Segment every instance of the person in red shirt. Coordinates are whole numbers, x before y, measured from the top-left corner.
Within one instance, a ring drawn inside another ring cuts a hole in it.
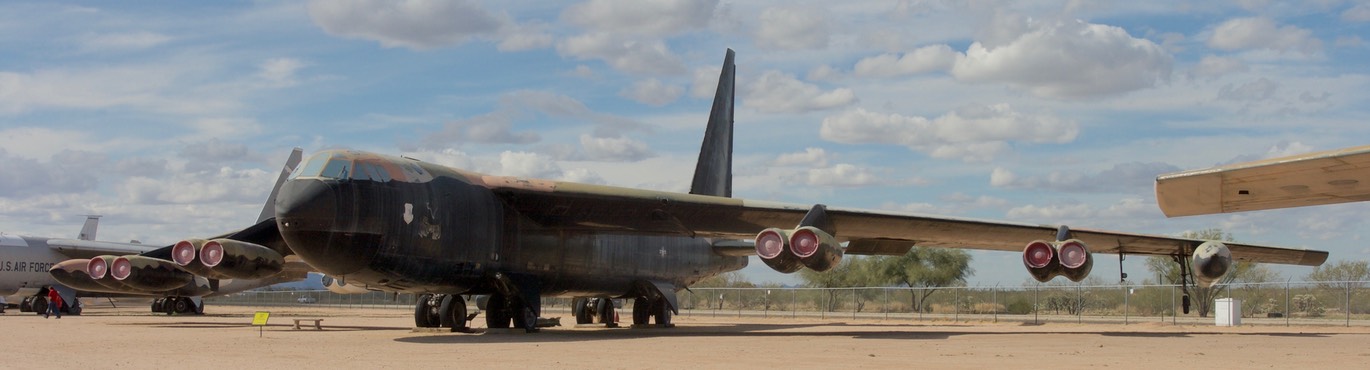
[[[58,291],[49,285],[48,290],[48,310],[44,315],[46,319],[51,314],[55,314],[58,320],[61,318],[61,307],[63,303],[62,297]]]

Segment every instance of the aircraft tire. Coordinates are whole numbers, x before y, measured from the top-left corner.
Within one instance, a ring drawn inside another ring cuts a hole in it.
[[[572,309],[578,325],[585,324],[590,324],[594,321],[588,306],[588,299],[584,298],[574,298],[572,301]]]
[[[653,301],[650,314],[651,316],[655,317],[655,323],[663,327],[668,327],[672,326],[672,313],[665,299],[658,299]]]
[[[596,310],[600,323],[607,324],[611,326],[616,323],[613,304],[611,299],[607,298],[596,298],[595,301]]]
[[[490,295],[487,303],[486,318],[487,328],[494,329],[506,329],[510,327],[511,321],[511,317],[505,297],[500,293]]]
[[[445,295],[441,301],[439,318],[440,326],[451,328],[452,332],[464,331],[467,327],[466,314],[466,301],[459,295],[451,294],[453,295]]]
[[[421,328],[433,327],[431,319],[430,312],[432,294],[422,294],[416,301],[414,314],[415,326]]]
[[[68,304],[68,314],[73,315],[81,315],[82,309],[79,298],[75,298],[73,304]]]
[[[32,305],[32,300],[37,297],[29,296],[23,298],[19,306],[20,312],[33,312]]]
[[[48,307],[48,300],[44,297],[35,297],[30,304],[31,309],[38,315],[46,314]]]
[[[632,316],[633,325],[649,325],[652,312],[651,308],[652,305],[648,299],[644,298],[637,298],[634,300]]]

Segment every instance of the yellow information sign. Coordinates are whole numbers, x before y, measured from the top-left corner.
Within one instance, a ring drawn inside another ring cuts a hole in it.
[[[253,326],[263,326],[267,325],[267,322],[269,318],[269,312],[263,311],[259,311],[255,313],[252,323]]]

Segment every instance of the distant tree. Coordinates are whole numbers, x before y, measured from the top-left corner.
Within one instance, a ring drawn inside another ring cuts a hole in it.
[[[701,280],[691,285],[691,288],[748,288],[755,287],[755,284],[749,281],[744,274],[738,271],[729,272],[709,277]]]
[[[807,268],[800,271],[799,277],[805,282],[805,286],[816,288],[842,288],[884,286],[890,283],[879,271],[877,258],[858,256],[846,256],[839,265],[830,270],[823,272],[818,272]],[[837,295],[842,291],[835,289],[826,289],[827,297],[825,310],[834,311],[838,305]],[[864,303],[858,293],[857,300],[858,307]]]
[[[1344,289],[1349,287],[1353,289],[1365,287],[1365,280],[1370,280],[1370,261],[1351,261],[1343,260],[1313,268],[1315,269],[1307,275],[1306,280],[1318,282],[1319,287],[1328,288],[1337,288]]]
[[[1277,273],[1255,263],[1243,261],[1236,261],[1227,274],[1213,287],[1198,286],[1192,288],[1192,298],[1200,317],[1206,317],[1212,308],[1213,302],[1222,285],[1226,285],[1235,282],[1268,282],[1278,277]],[[1149,270],[1161,279],[1160,283],[1181,284],[1181,272],[1178,264],[1169,256],[1153,256],[1148,258],[1146,263]],[[1182,233],[1180,237],[1193,239],[1231,241],[1235,241],[1231,233],[1225,233],[1220,227]]]
[[[894,257],[879,257],[880,270],[888,282],[919,289],[916,293],[911,295],[911,305],[918,312],[922,312],[926,300],[929,296],[942,288],[964,284],[966,279],[974,274],[974,270],[970,267],[971,255],[966,250],[945,248],[913,247],[905,255]]]

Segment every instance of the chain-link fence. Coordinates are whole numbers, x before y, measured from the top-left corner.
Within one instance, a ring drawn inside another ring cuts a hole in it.
[[[1137,323],[1146,322],[1211,325],[1215,322],[1214,300],[1226,298],[1238,300],[1242,323],[1258,325],[1345,325],[1370,326],[1370,298],[1364,297],[1369,281],[1346,282],[1293,282],[1230,284],[1203,290],[1190,289],[1190,311],[1184,313],[1185,290],[1176,285],[1098,285],[1042,284],[1012,287],[985,286],[925,288],[891,287],[845,288],[696,288],[679,292],[681,316],[863,319],[872,320],[934,320],[1042,323],[1047,322]],[[326,291],[250,291],[208,299],[209,305],[282,306],[325,305],[339,307],[412,309],[417,295],[376,292],[364,294],[337,294]],[[570,298],[543,298],[545,312],[569,312]],[[632,299],[622,301],[622,309],[631,309]]]

